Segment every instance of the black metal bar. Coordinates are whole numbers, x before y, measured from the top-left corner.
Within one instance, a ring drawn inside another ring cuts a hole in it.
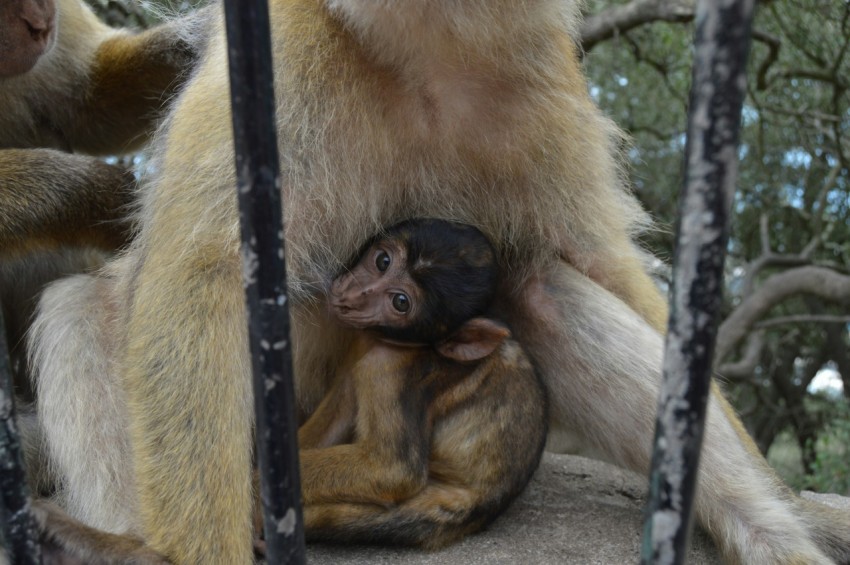
[[[650,479],[650,496],[645,521],[641,563],[683,564],[686,554],[710,382],[715,338],[722,298],[723,267],[728,236],[728,217],[736,180],[738,135],[746,82],[746,64],[749,48],[754,0],[699,0],[696,12],[695,54],[685,155],[685,179],[680,201],[669,326],[665,346],[665,355]]]
[[[305,562],[304,532],[300,496],[297,437],[287,296],[279,164],[277,147],[269,16],[267,0],[224,0],[226,19],[243,258],[257,421],[257,450],[261,481],[261,497],[268,562],[273,565],[287,563],[299,564]]]
[[[37,565],[41,563],[41,549],[37,534],[36,522],[29,510],[29,492],[22,460],[21,446],[14,416],[14,395],[11,367],[5,333],[3,315],[0,309],[0,496],[0,519],[2,519],[2,533],[0,543],[5,549],[9,562],[18,565]]]

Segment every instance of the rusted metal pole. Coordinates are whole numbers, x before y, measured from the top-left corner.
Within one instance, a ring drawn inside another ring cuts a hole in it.
[[[17,565],[39,565],[41,561],[41,549],[37,534],[36,523],[30,512],[29,492],[22,460],[21,444],[14,417],[14,395],[11,367],[5,333],[3,315],[0,309],[0,492],[2,499],[0,506],[0,519],[2,519],[2,534],[0,544],[5,551],[10,563]]]
[[[257,422],[257,456],[261,479],[261,501],[263,508],[267,559],[270,564],[300,564],[305,562],[304,532],[301,505],[295,408],[286,277],[279,164],[277,148],[272,59],[267,0],[225,0],[225,5],[242,244],[244,280],[248,312],[249,336],[254,376],[254,387]]]
[[[722,300],[723,268],[728,237],[728,218],[736,180],[740,118],[746,83],[746,65],[749,49],[754,0],[699,0],[696,12],[695,54],[685,155],[685,179],[680,199],[669,327],[665,345],[665,355],[650,479],[650,496],[645,521],[641,563],[677,564],[685,561],[710,382],[714,345]]]

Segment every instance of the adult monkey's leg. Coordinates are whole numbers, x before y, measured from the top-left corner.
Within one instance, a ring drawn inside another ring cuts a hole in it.
[[[661,370],[663,336],[619,299],[564,262],[526,284],[511,305],[509,314],[515,333],[531,355],[542,374],[550,395],[553,427],[566,426],[579,435],[587,447],[613,463],[644,474],[648,472]],[[795,515],[796,497],[775,477],[718,391],[712,393],[702,455],[696,510],[700,523],[708,530],[729,562],[752,564],[832,563],[809,539],[806,520]]]

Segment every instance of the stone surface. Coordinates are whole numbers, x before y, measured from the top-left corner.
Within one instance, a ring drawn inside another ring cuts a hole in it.
[[[819,493],[808,491],[803,491],[801,494],[802,497],[808,499],[830,506],[840,509],[850,511],[850,497],[845,497],[837,494]]]
[[[337,546],[314,544],[308,545],[307,560],[312,565],[405,563],[412,565],[461,564],[548,564],[619,565],[639,562],[643,508],[646,490],[646,479],[599,462],[579,457],[546,454],[532,482],[520,498],[487,530],[437,552],[426,552],[412,549],[366,546]],[[689,565],[706,565],[720,563],[717,553],[706,536],[698,532],[694,537],[688,560]]]

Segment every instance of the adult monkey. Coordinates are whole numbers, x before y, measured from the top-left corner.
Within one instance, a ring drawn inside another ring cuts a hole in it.
[[[410,216],[432,216],[478,225],[496,245],[508,279],[501,296],[508,321],[540,370],[549,390],[554,427],[570,427],[586,444],[617,464],[645,473],[649,463],[666,306],[643,267],[643,255],[631,238],[648,221],[624,188],[615,154],[620,132],[591,104],[576,56],[577,3],[552,0],[388,3],[376,0],[273,0],[271,6],[291,292],[296,333],[295,356],[301,409],[308,412],[320,398],[347,342],[323,320],[318,292],[371,232]],[[250,480],[252,407],[246,343],[223,25],[220,19],[211,23],[209,48],[163,129],[156,174],[145,186],[140,232],[129,250],[101,276],[84,276],[57,284],[45,295],[34,342],[48,443],[65,447],[56,467],[77,477],[69,481],[71,513],[109,526],[128,496],[135,510],[126,526],[177,563],[248,563],[251,557]],[[850,562],[850,516],[800,501],[775,478],[722,398],[716,392],[710,405],[696,512],[729,561],[754,565]],[[103,385],[125,387],[130,436],[115,446],[111,434],[123,432],[120,408],[93,427],[75,423],[97,412],[87,402],[69,403],[68,391]],[[76,336],[64,330],[82,326]]]
[[[125,188],[131,180],[121,168],[105,166],[98,161],[47,151],[25,151],[31,148],[46,148],[95,154],[118,154],[137,149],[150,137],[164,104],[187,75],[197,56],[201,41],[196,30],[203,15],[191,15],[139,33],[113,29],[101,22],[81,0],[4,0],[0,6],[0,127],[0,216],[8,230],[0,231],[0,253],[27,251],[36,245],[54,247],[58,243],[78,244],[81,237],[92,236],[111,250],[126,234],[126,225],[105,224],[127,214],[115,210],[131,202],[131,191]],[[80,234],[81,227],[88,228],[87,234]],[[54,229],[61,222],[65,230]],[[98,216],[93,211],[109,212]]]
[[[135,177],[122,167],[107,164],[96,158],[66,153],[50,149],[0,149],[0,300],[7,339],[10,344],[17,391],[23,398],[31,399],[31,392],[23,344],[41,289],[49,282],[67,274],[94,269],[103,263],[106,254],[127,243],[130,237],[129,204],[134,197]]]
[[[139,33],[111,28],[99,20],[81,0],[5,0],[0,6],[0,124],[0,149],[43,147],[94,154],[119,154],[140,148],[160,118],[160,111],[179,85],[196,58],[200,43],[195,22],[203,16],[187,16]]]
[[[17,348],[28,325],[37,294],[45,283],[65,274],[91,269],[103,262],[101,251],[110,252],[127,243],[130,234],[129,207],[135,199],[135,178],[123,167],[105,164],[99,159],[66,153],[115,154],[137,149],[149,138],[165,104],[186,76],[197,56],[200,42],[196,32],[201,14],[194,14],[139,33],[113,29],[101,22],[81,0],[1,0],[0,5],[0,213],[0,296],[16,369],[26,373]]]

